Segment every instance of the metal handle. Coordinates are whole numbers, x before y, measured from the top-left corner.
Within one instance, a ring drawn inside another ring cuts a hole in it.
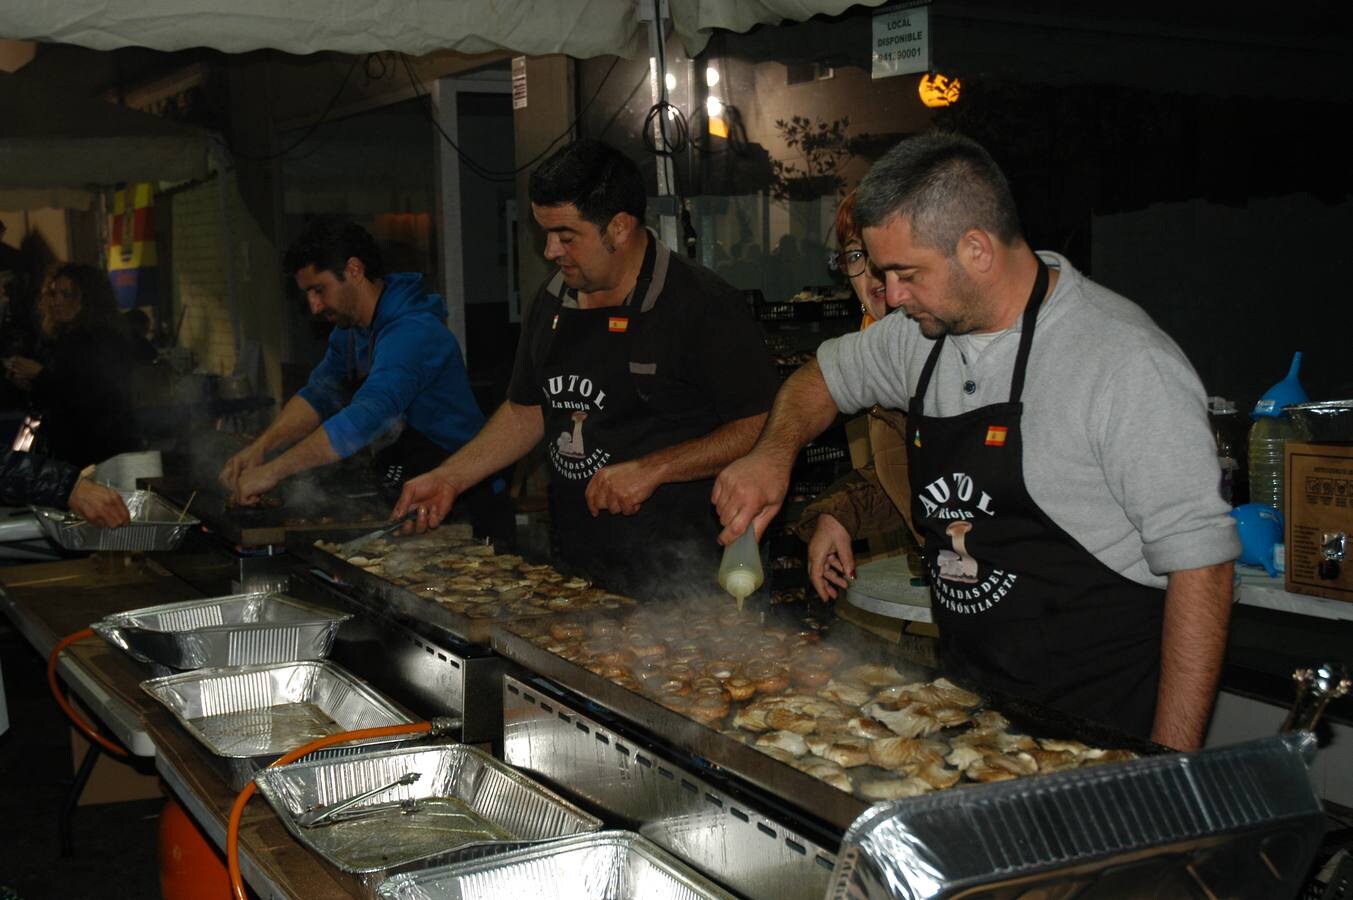
[[[1296,698],[1287,718],[1280,731],[1312,731],[1330,701],[1347,695],[1353,688],[1353,678],[1349,677],[1347,669],[1341,663],[1326,663],[1312,669],[1298,669],[1292,674],[1297,686]]]

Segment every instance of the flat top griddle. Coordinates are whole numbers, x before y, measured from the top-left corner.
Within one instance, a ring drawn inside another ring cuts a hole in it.
[[[339,533],[310,532],[294,534],[287,543],[288,552],[346,588],[358,600],[415,620],[458,641],[485,646],[489,644],[493,619],[471,617],[454,612],[435,601],[368,571],[314,545],[315,540],[341,540],[343,535]],[[541,618],[550,615],[549,611],[541,610]]]
[[[492,629],[492,646],[497,652],[561,687],[603,707],[669,745],[736,776],[777,798],[780,802],[843,831],[870,806],[870,802],[836,788],[735,739],[665,707],[646,696],[627,689],[533,643],[527,634],[560,618],[585,624],[598,617],[615,617],[614,611],[565,615],[516,623],[496,623]],[[1038,737],[1076,739],[1092,746],[1127,749],[1140,754],[1160,753],[1165,749],[1143,740],[1126,736],[1109,728],[1012,697],[978,689],[986,707],[998,710],[1010,720],[1012,730]],[[893,666],[905,677],[919,681],[931,680],[939,674],[935,670],[898,660],[895,646],[840,618],[827,628],[831,646],[849,650],[849,661],[841,667],[861,663],[885,663]],[[788,620],[806,607],[772,607],[764,613],[770,619]],[[958,786],[947,790],[972,789]]]
[[[353,479],[338,480],[319,491],[310,480],[281,484],[273,493],[284,501],[281,506],[235,507],[228,505],[225,491],[216,483],[196,484],[185,478],[168,476],[147,481],[153,490],[181,505],[192,499],[190,513],[203,521],[204,527],[240,548],[284,545],[291,535],[346,534],[350,536],[380,527],[388,521],[389,507],[378,495],[374,487]]]

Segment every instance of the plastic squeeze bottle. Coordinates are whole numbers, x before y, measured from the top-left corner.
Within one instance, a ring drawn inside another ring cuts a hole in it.
[[[754,528],[749,524],[745,531],[732,543],[725,547],[718,573],[719,584],[736,599],[738,610],[742,609],[745,599],[762,585],[764,578],[759,549],[755,536]]]
[[[1278,510],[1285,519],[1284,490],[1285,445],[1288,440],[1300,440],[1304,436],[1293,421],[1282,412],[1284,406],[1307,402],[1308,397],[1297,378],[1303,353],[1295,352],[1287,377],[1273,386],[1257,403],[1251,414],[1254,423],[1251,427],[1248,440],[1249,485],[1251,502],[1266,504]]]

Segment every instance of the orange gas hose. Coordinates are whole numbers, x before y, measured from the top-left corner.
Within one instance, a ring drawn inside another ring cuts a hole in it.
[[[68,646],[94,634],[93,628],[84,628],[63,638],[58,642],[49,655],[47,663],[47,680],[52,693],[57,703],[78,730],[84,734],[90,741],[97,744],[115,756],[126,757],[130,755],[126,749],[104,737],[91,725],[84,720],[66,699],[61,689],[57,674],[57,668],[60,655]]]
[[[336,744],[357,740],[365,740],[409,734],[430,733],[434,728],[434,722],[425,722],[361,729],[325,736],[286,753],[267,767],[270,768],[289,764],[312,752]],[[231,811],[228,823],[226,839],[227,869],[230,877],[233,897],[237,900],[248,900],[239,864],[238,840],[241,821],[244,809],[256,790],[256,783],[252,780],[238,794]]]

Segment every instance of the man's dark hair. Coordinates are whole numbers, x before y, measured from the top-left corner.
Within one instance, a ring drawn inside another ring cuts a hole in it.
[[[355,257],[364,264],[366,278],[373,280],[382,276],[384,271],[381,255],[374,239],[364,228],[352,222],[329,217],[321,217],[309,221],[285,252],[283,263],[286,274],[293,277],[302,268],[313,266],[317,272],[326,271],[333,273],[339,281],[344,280],[344,269],[349,258]]]
[[[646,195],[642,177],[636,164],[628,157],[604,142],[584,139],[567,144],[539,166],[530,176],[529,193],[531,203],[541,206],[575,205],[583,219],[604,230],[618,212],[627,212],[643,223],[646,201]]]
[[[952,257],[963,234],[974,227],[989,232],[1008,245],[1018,241],[1021,231],[1017,210],[1007,180],[990,154],[978,143],[957,133],[936,132],[901,140],[872,167],[858,187],[854,212],[857,227],[878,227],[899,213],[911,225],[913,241]]]

